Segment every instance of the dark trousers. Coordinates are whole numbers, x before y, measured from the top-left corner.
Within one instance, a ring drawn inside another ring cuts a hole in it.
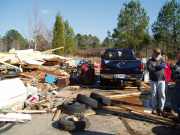
[[[175,110],[179,115],[180,113],[180,84],[176,84],[175,91]]]
[[[168,92],[170,94],[169,97],[170,95],[171,105],[173,110],[180,115],[180,84],[178,83],[179,84],[176,83],[175,87]]]

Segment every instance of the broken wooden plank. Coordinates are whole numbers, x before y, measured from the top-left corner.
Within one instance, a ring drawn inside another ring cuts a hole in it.
[[[118,107],[118,108],[115,106],[102,106],[101,109],[109,111],[118,112],[127,113],[128,111],[126,109]]]
[[[144,82],[142,84],[144,88],[150,89],[148,88],[150,88],[150,84],[148,84]]]
[[[58,120],[61,114],[61,110],[56,108],[56,109],[53,115],[52,120],[52,121],[57,120]]]
[[[119,107],[115,106],[103,106],[102,109],[115,112],[126,113],[130,113],[142,116],[146,118],[151,118],[149,119],[155,120],[162,123],[166,124],[173,125],[173,123],[170,119],[166,118],[151,114],[142,112],[136,109],[134,109],[130,107],[121,106],[123,107],[121,107],[117,106]]]
[[[35,77],[24,72],[21,73],[19,73],[20,76],[32,79],[33,78]]]
[[[41,52],[44,53],[52,53],[53,51],[60,50],[62,49],[63,51],[64,47],[59,47],[57,48],[51,49]]]
[[[84,115],[85,117],[95,115],[97,113],[95,111],[91,109],[87,109],[84,113]]]
[[[126,89],[137,89],[137,87],[133,86],[135,87],[131,86],[127,86],[123,88]]]
[[[119,98],[117,99],[122,98],[134,96],[138,96],[142,94],[142,92],[136,92],[132,93],[120,94],[112,95],[105,96],[112,99],[116,99]]]
[[[1,61],[0,62],[0,63],[13,68],[17,69],[22,72],[22,68],[17,66],[15,66],[11,64]]]
[[[21,122],[30,121],[31,119],[31,115],[30,114],[16,113],[8,113],[4,114],[5,113],[1,114],[0,115],[0,121],[3,122]]]
[[[38,114],[47,113],[47,111],[45,110],[17,110],[19,111],[14,111],[18,113],[29,114]]]

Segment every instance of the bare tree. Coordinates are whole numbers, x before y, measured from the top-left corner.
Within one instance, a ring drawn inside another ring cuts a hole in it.
[[[38,47],[38,49],[41,48],[37,46],[42,46],[40,45],[44,44],[44,41],[45,39],[47,41],[46,44],[47,43],[46,47],[49,47],[50,43],[52,39],[50,35],[52,35],[49,33],[51,33],[46,26],[43,21],[42,16],[41,18],[41,13],[39,9],[38,2],[38,0],[34,0],[33,3],[32,12],[32,16],[29,17],[28,26],[30,38],[34,41],[29,42],[32,44],[29,44],[29,48],[33,48],[33,49],[37,50]],[[38,40],[38,41],[36,40],[40,38],[38,37],[43,37],[43,38],[44,40],[42,40]],[[43,41],[43,43],[40,42],[41,41]]]

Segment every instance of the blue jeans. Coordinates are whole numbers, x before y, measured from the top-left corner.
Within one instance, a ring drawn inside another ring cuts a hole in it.
[[[165,87],[165,81],[153,81],[151,82],[152,96],[152,106],[153,110],[159,109],[159,110],[163,111],[166,99],[165,89],[166,85]]]

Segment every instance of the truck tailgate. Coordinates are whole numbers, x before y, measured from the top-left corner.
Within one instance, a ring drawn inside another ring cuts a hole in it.
[[[116,74],[138,74],[142,73],[141,70],[140,65],[141,67],[141,61],[139,60],[102,60],[103,69],[102,70],[103,73]]]

